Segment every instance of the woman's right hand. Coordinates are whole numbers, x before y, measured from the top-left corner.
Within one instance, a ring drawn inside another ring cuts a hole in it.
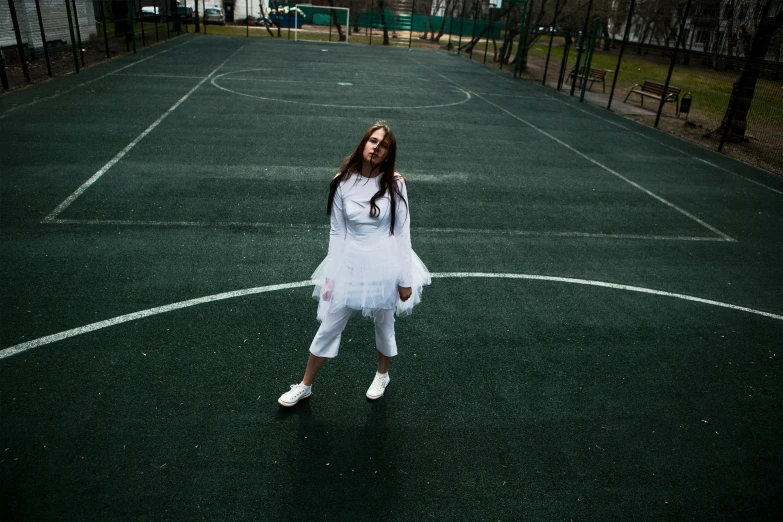
[[[332,280],[326,279],[320,293],[321,297],[324,301],[329,301],[331,300],[334,283]]]

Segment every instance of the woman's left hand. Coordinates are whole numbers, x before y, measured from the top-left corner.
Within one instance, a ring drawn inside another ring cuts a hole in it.
[[[409,287],[404,287],[398,286],[398,290],[400,298],[403,302],[407,301],[411,296],[413,290]]]

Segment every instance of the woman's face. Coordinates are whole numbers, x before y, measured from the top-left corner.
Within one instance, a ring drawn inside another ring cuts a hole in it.
[[[384,129],[378,129],[372,133],[364,147],[363,154],[364,161],[369,162],[372,166],[378,165],[383,162],[388,152],[388,142],[384,141],[385,139],[386,133]]]

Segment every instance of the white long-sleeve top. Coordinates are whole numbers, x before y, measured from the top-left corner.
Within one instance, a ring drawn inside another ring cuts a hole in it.
[[[399,265],[399,274],[397,284],[402,287],[412,287],[412,252],[410,234],[410,218],[409,205],[405,180],[400,176],[396,176],[395,180],[404,199],[396,197],[396,211],[394,235],[390,235],[391,215],[389,211],[390,201],[388,194],[375,200],[380,212],[377,217],[370,217],[371,204],[370,200],[379,191],[380,177],[368,178],[355,174],[339,185],[334,198],[331,215],[330,238],[325,270],[326,277],[330,279],[344,263],[351,263],[344,256],[354,249],[365,251],[377,251],[379,256],[395,256]]]

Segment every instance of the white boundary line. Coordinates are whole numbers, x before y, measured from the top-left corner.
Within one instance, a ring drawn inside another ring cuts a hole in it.
[[[227,75],[254,71],[263,69],[246,69],[248,70],[233,71],[219,75],[211,80],[211,84],[220,89],[233,94],[257,99],[287,103],[321,107],[357,109],[424,109],[448,107],[465,103],[471,99],[471,93],[457,86],[457,89],[465,95],[465,99],[456,102],[444,104],[417,106],[369,106],[345,105],[313,103],[267,97],[259,96],[235,91],[222,86],[217,83],[218,80]],[[230,78],[225,79],[230,80]]]
[[[53,219],[45,222],[49,224],[74,225],[98,225],[131,226],[172,227],[195,227],[210,228],[241,227],[264,228],[275,228],[284,229],[288,228],[303,229],[321,229],[328,230],[330,225],[322,225],[295,223],[288,224],[284,223],[256,222],[226,221],[209,222],[191,221],[163,221],[145,220],[134,221],[128,220],[90,220],[68,219]]]
[[[542,100],[540,96],[526,95],[521,95],[503,94],[476,92],[475,95],[480,96],[486,96],[505,97],[510,98],[529,99],[538,101]]]
[[[783,195],[783,192],[715,164],[707,160],[700,158],[674,146],[663,142],[636,130],[626,127],[592,112],[577,107],[563,100],[558,99],[554,96],[550,94],[545,94],[545,96],[572,109],[576,110],[637,135],[647,140],[668,148],[683,155],[689,159],[704,163],[712,167],[740,178],[748,182],[755,184],[773,192]],[[630,118],[624,118],[637,125],[641,125],[646,129],[650,129],[646,125]],[[593,106],[600,109],[600,106]],[[677,139],[676,136],[671,136]]]
[[[175,75],[153,74],[135,74],[130,73],[126,74],[116,74],[116,76],[123,77],[133,77],[154,78],[158,78],[187,79],[195,79],[200,80],[204,78],[203,76],[189,76]]]
[[[749,182],[760,186],[778,194],[783,194],[783,192],[759,182],[705,160],[692,155],[684,151],[655,139],[639,131],[633,130],[622,126],[598,115],[577,107],[562,100],[559,100],[549,92],[543,95],[564,104],[571,108],[585,113],[628,131],[639,135],[643,138],[667,147],[680,153],[691,159],[703,162],[717,169],[741,178]],[[518,86],[520,81],[512,79],[502,72],[470,60],[473,64],[490,74],[505,81],[509,82]],[[648,131],[652,129],[678,140],[685,141],[675,136],[670,135],[658,129],[652,128],[638,121],[620,116],[625,120],[637,125],[641,126]],[[712,154],[727,158],[734,159],[727,156],[723,156],[718,152],[699,145],[688,143],[702,149]],[[525,83],[543,89],[551,90],[551,87],[547,88],[536,82],[531,82],[525,81]],[[606,110],[605,108],[597,105],[590,105],[595,108]],[[558,94],[563,94],[555,90],[554,92]]]
[[[114,75],[119,72],[170,51],[183,46],[195,40],[194,37],[179,45],[171,47],[160,52],[127,65],[116,70],[80,84],[61,92],[57,92],[53,95],[47,97],[36,99],[31,102],[17,106],[12,107],[0,115],[0,120],[4,119],[7,115],[16,110],[28,107],[43,101],[47,101],[68,93],[74,90],[110,76]]]
[[[169,115],[175,110],[194,92],[202,85],[235,55],[245,47],[243,45],[233,53],[195,86],[135,139],[93,175],[47,216],[43,220],[44,224],[50,222],[66,209],[83,193],[114,165],[118,162]]]
[[[486,229],[415,227],[416,231],[425,233],[456,234],[504,235],[538,237],[547,237],[617,239],[675,241],[725,242],[723,238],[712,236],[675,236],[632,234],[617,234],[568,231],[535,231],[511,229]],[[258,228],[297,229],[328,229],[329,225],[324,225],[300,223],[283,223],[228,221],[205,222],[198,221],[113,220],[67,219],[52,219],[44,222],[48,224],[76,225],[144,226],[159,227],[195,227],[210,228],[245,227]]]
[[[612,169],[578,150],[561,140],[548,133],[493,102],[480,95],[472,93],[478,98],[493,106],[517,120],[525,124],[583,158],[645,193],[651,197],[668,206],[689,218],[721,237],[726,241],[732,242],[736,242],[736,240],[685,210],[661,197],[649,190],[634,182]],[[425,65],[413,60],[416,63],[461,88],[461,86],[455,81]]]
[[[101,329],[144,318],[206,303],[287,289],[305,287],[313,284],[310,280],[265,286],[211,295],[170,304],[112,318],[19,344],[0,350],[0,359],[4,359],[34,348]],[[688,295],[669,292],[634,286],[582,279],[528,274],[465,272],[452,272],[450,273],[431,273],[432,278],[489,278],[543,281],[573,284],[606,288],[674,298],[755,314],[760,316],[783,321],[783,316],[750,308]]]

